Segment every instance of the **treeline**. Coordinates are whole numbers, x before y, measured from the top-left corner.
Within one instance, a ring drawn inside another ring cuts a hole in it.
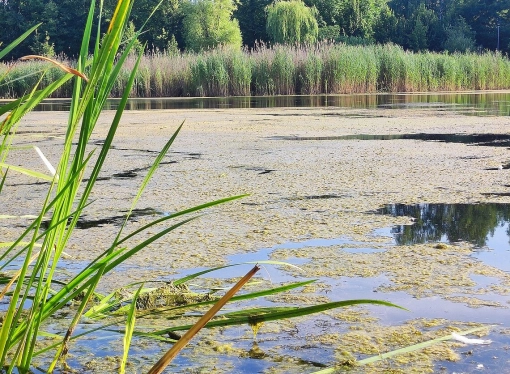
[[[410,51],[482,52],[486,50],[510,52],[510,2],[506,0],[290,0],[163,0],[160,7],[147,24],[139,38],[139,49],[145,48],[146,52],[159,52],[196,51],[214,48],[219,44],[229,44],[253,48],[259,43],[284,42],[294,42],[297,34],[299,42],[312,42],[326,40],[355,45],[394,43]],[[37,32],[9,57],[13,58],[32,53],[73,57],[77,55],[80,45],[81,35],[91,0],[1,0],[0,5],[0,40],[4,45],[13,40],[34,24],[43,23]],[[160,0],[136,0],[132,14],[132,21],[128,34],[133,35],[139,30]],[[100,19],[96,19],[96,27],[99,23],[106,24],[112,16],[113,0],[105,0],[105,11]]]
[[[252,51],[227,48],[222,48],[200,53],[173,54],[160,53],[144,56],[138,71],[135,84],[131,93],[132,97],[220,96],[316,94],[440,91],[506,89],[510,88],[510,60],[499,53],[492,52],[464,54],[414,53],[395,45],[351,46],[344,44],[319,43],[311,46],[290,46],[280,45],[269,47],[261,45]],[[9,80],[0,87],[0,98],[18,97],[27,92],[39,80],[41,70],[48,69],[41,84],[45,85],[54,80],[62,72],[42,62],[33,61],[13,66],[0,65],[0,75],[10,68]],[[113,89],[111,97],[120,96],[135,62],[134,56],[128,60]],[[71,86],[64,86],[53,97],[70,97]]]

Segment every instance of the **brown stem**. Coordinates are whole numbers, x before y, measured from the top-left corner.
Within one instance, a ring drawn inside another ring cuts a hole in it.
[[[188,343],[207,323],[242,287],[249,279],[251,279],[260,268],[257,264],[253,269],[252,269],[235,285],[215,304],[211,308],[207,313],[190,328],[172,347],[151,369],[147,374],[158,374],[162,372],[175,357]]]

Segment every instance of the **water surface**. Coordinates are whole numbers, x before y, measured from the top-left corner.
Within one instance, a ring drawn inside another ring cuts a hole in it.
[[[310,107],[335,107],[361,109],[429,109],[473,115],[510,115],[510,92],[491,92],[475,91],[473,92],[451,93],[420,93],[374,94],[323,95],[305,96],[267,96],[187,98],[139,98],[129,99],[126,109],[131,110],[193,109],[254,108],[270,108],[285,107],[289,108]],[[46,111],[69,111],[70,100],[62,99],[48,99],[39,105],[35,110]],[[118,106],[120,99],[111,99],[107,101],[105,109],[114,111]]]

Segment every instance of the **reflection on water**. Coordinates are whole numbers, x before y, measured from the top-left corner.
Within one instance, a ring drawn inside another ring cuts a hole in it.
[[[463,241],[473,243],[479,249],[472,255],[486,264],[510,273],[510,204],[484,203],[486,204],[421,204],[415,205],[393,204],[378,210],[379,214],[390,214],[394,216],[405,216],[412,217],[415,222],[411,225],[398,225],[391,228],[390,233],[394,238],[396,245],[408,245],[432,242],[442,242],[453,243]]]
[[[127,110],[193,109],[244,108],[299,107],[337,107],[363,109],[387,108],[398,109],[410,109],[414,108],[452,111],[475,115],[510,115],[510,92],[473,92],[471,93],[444,93],[422,94],[372,94],[338,95],[293,96],[239,97],[205,98],[142,98],[130,99],[127,104]],[[38,106],[36,110],[47,111],[69,111],[70,100],[48,99]],[[116,109],[120,99],[111,99],[107,101],[105,109],[110,110]]]
[[[394,216],[406,216],[414,218],[414,224],[394,226],[391,231],[398,245],[408,245],[422,243],[443,241],[452,243],[462,241],[470,242],[481,248],[487,246],[489,242],[494,244],[494,237],[498,240],[497,246],[509,247],[510,233],[509,225],[510,219],[510,204],[503,204],[487,203],[485,204],[419,204],[415,205],[393,204],[377,210],[381,214],[390,214]]]
[[[416,134],[395,134],[377,135],[359,134],[338,136],[316,137],[281,136],[270,137],[271,139],[278,140],[295,140],[308,141],[315,140],[319,141],[328,140],[394,140],[405,139],[429,141],[435,141],[451,143],[457,143],[484,146],[510,147],[510,134],[434,134],[418,133]]]

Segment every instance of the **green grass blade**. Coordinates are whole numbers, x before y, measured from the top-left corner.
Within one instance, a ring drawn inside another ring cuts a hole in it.
[[[3,174],[0,184],[0,194],[2,190],[5,183],[5,181],[9,170],[8,168],[4,174]]]
[[[200,211],[205,209],[211,207],[231,201],[242,198],[248,196],[247,194],[244,194],[221,199],[210,202],[177,212],[161,218],[154,221],[134,231],[122,239],[117,243],[119,245],[131,238],[155,225],[180,216]]]
[[[302,269],[294,265],[285,262],[268,260],[261,261],[253,261],[241,263],[232,264],[211,268],[188,275],[172,282],[176,285],[180,285],[200,276],[214,271],[219,270],[230,267],[235,266],[246,264],[260,264],[279,265],[286,266],[302,271]]]
[[[445,336],[420,343],[411,346],[396,350],[383,354],[358,361],[356,365],[364,365],[368,364],[388,358],[401,354],[407,353],[422,349],[429,346],[436,344],[443,341],[449,340],[453,338],[451,334]],[[475,332],[481,331],[488,328],[488,326],[483,326],[456,333],[459,335],[466,335],[471,334]]]
[[[308,280],[310,281],[297,282],[282,286],[255,292],[248,293],[241,295],[234,296],[230,301],[241,301],[263,297],[272,295],[284,292],[310,284],[317,280]],[[105,298],[105,302],[101,301],[101,303],[91,308],[90,313],[86,313],[87,317],[94,318],[103,317],[113,308],[118,307],[121,303],[129,301],[129,299],[121,299],[106,303],[111,300],[114,295],[114,292]],[[214,303],[220,298],[216,298],[211,300],[183,305],[174,306],[166,308],[159,308],[155,310],[150,310],[140,315],[140,317],[147,317],[147,316],[164,314],[165,312],[189,309],[193,309],[199,307],[209,305]]]
[[[270,312],[240,317],[209,322],[205,327],[208,328],[220,327],[244,324],[255,324],[263,322],[300,317],[321,312],[332,309],[361,304],[370,304],[394,307],[406,310],[406,309],[388,302],[379,300],[363,299],[356,300],[348,300],[326,303],[318,305],[306,307],[297,307],[284,310],[278,310]],[[177,326],[153,332],[152,334],[158,335],[162,335],[172,331],[181,331],[189,329],[193,325],[186,325],[182,326]]]
[[[141,285],[135,295],[131,303],[131,306],[127,318],[125,333],[123,342],[124,344],[124,349],[119,371],[120,374],[124,374],[127,362],[130,347],[135,325],[136,319],[136,303],[139,295],[144,285]]]
[[[158,168],[161,162],[166,155],[168,151],[178,135],[184,124],[183,121],[181,124],[166,143],[163,148],[159,153],[145,177],[137,194],[133,201],[132,206],[130,212],[134,209],[142,194],[145,188],[149,182],[157,168]]]
[[[18,45],[25,39],[43,23],[39,23],[28,30],[20,36],[17,38],[2,50],[0,52],[0,60],[4,57],[13,49]]]
[[[53,176],[51,176],[35,171],[21,167],[4,163],[0,163],[0,168],[9,169],[35,178],[42,179],[47,181],[51,181],[53,180]]]
[[[116,245],[119,246],[128,240],[158,224],[180,216],[200,211],[205,209],[211,207],[231,201],[245,197],[246,195],[240,195],[222,199],[221,199],[203,204],[171,214],[151,222],[136,230],[129,234],[125,237],[116,242]],[[100,255],[93,260],[87,267],[89,267],[97,263],[110,249],[108,249]]]
[[[375,356],[364,359],[356,362],[356,366],[360,366],[369,364],[389,358],[402,354],[413,352],[422,349],[439,343],[445,341],[453,339],[452,334],[420,343]],[[466,335],[481,331],[490,327],[491,326],[483,326],[456,333],[459,335]],[[333,374],[339,371],[335,368],[329,368],[312,373],[314,374]]]

